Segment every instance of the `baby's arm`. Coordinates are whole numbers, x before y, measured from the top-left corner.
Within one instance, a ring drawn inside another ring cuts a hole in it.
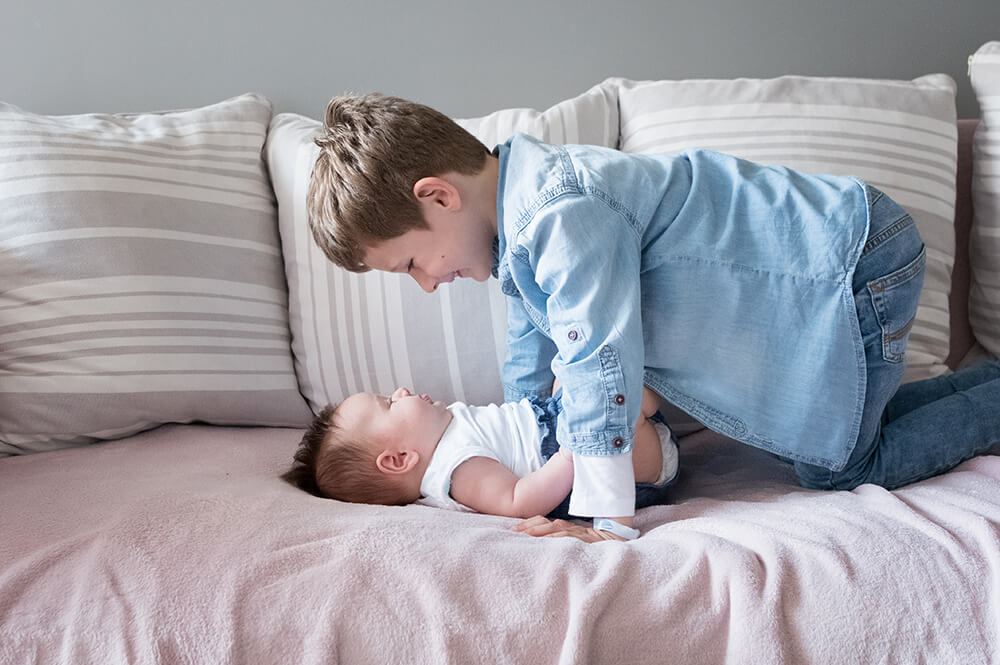
[[[481,513],[524,518],[548,513],[559,505],[570,492],[573,482],[572,454],[563,448],[551,457],[540,469],[520,478],[496,460],[485,457],[473,457],[460,464],[452,474],[450,495],[457,501]]]

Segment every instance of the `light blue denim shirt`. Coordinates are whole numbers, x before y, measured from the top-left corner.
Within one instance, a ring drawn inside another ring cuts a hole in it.
[[[554,374],[562,382],[564,415],[558,422],[557,440],[580,455],[612,455],[630,450],[644,383],[715,431],[789,458],[834,468],[842,468],[857,439],[866,386],[865,360],[852,293],[852,275],[866,239],[869,219],[865,184],[855,178],[804,175],[787,169],[766,167],[709,151],[695,150],[676,155],[640,156],[592,146],[551,146],[521,134],[495,149],[499,159],[497,276],[508,299],[507,355],[503,375],[506,400],[548,394]]]

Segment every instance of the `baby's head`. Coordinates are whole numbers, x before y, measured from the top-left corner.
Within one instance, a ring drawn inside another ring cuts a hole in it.
[[[314,419],[296,451],[293,468],[283,476],[288,481],[317,496],[352,502],[402,506],[420,498],[420,483],[432,454],[452,417],[442,402],[435,402],[425,395],[416,395],[400,387],[390,397],[361,392],[351,395],[338,406],[328,406]]]

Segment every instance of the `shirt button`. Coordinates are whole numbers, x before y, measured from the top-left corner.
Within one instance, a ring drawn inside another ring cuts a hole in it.
[[[612,441],[612,446],[616,448],[621,448],[624,444],[624,440],[620,437],[615,437]]]
[[[578,338],[578,333],[576,330],[572,330],[568,332],[567,336],[570,341],[576,341]]]
[[[625,401],[625,397],[621,394],[617,394],[614,398],[614,400],[615,404],[619,406],[624,405]]]

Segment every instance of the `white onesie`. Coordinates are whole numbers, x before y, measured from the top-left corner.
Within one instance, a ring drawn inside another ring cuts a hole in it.
[[[471,510],[450,497],[451,475],[458,465],[470,458],[480,456],[497,460],[520,478],[544,465],[540,447],[541,436],[535,410],[526,398],[520,401],[482,406],[469,406],[459,401],[446,407],[454,416],[437,446],[421,482],[421,503],[438,507],[462,510]]]

